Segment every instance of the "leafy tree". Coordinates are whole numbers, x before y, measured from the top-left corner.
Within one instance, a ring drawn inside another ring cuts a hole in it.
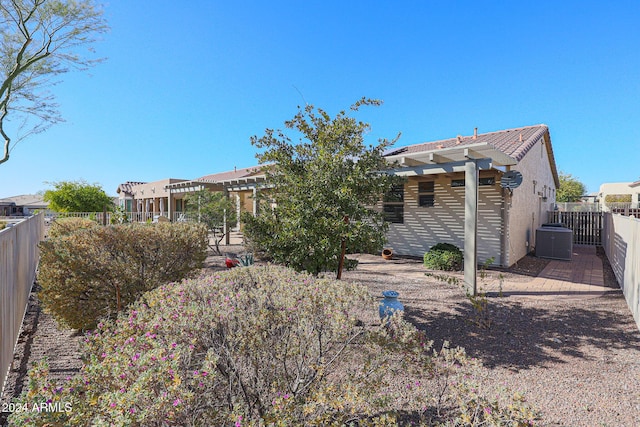
[[[46,190],[43,196],[44,200],[49,202],[49,209],[60,212],[102,212],[106,206],[109,211],[113,210],[114,206],[112,198],[106,194],[100,185],[96,184],[89,184],[83,181],[62,181],[52,183],[54,189]]]
[[[197,218],[199,222],[204,223],[207,227],[214,240],[214,247],[211,248],[220,253],[219,245],[228,232],[227,224],[233,224],[237,221],[236,208],[232,201],[221,192],[214,192],[204,189],[185,196],[186,206],[186,212],[193,218]]]
[[[83,57],[78,52],[80,47],[90,46],[94,42],[97,35],[106,31],[107,27],[102,15],[102,10],[97,7],[92,0],[0,0],[0,64],[2,75],[0,86],[0,134],[3,139],[3,149],[0,155],[0,164],[8,160],[11,149],[20,141],[31,134],[43,131],[49,126],[62,120],[52,96],[45,88],[57,83],[56,77],[72,69],[85,69],[100,60]],[[17,135],[12,145],[8,134],[15,130]],[[20,119],[16,125],[9,128],[10,118]]]
[[[586,188],[584,184],[576,178],[571,175],[560,172],[559,177],[560,185],[556,193],[556,202],[579,202],[581,198],[586,192]]]
[[[344,253],[381,250],[388,225],[381,213],[372,208],[398,178],[379,172],[389,167],[382,153],[395,142],[383,139],[376,145],[364,146],[364,134],[371,128],[368,124],[357,121],[342,111],[332,118],[324,111],[308,105],[300,109],[293,119],[285,122],[285,126],[301,135],[301,141],[296,144],[282,131],[267,129],[263,137],[252,136],[252,145],[267,150],[256,156],[261,164],[266,164],[267,181],[275,187],[262,195],[272,203],[273,209],[262,209],[257,216],[244,215],[245,236],[250,243],[276,261],[300,271],[305,270],[315,275],[323,271],[338,270],[339,278]],[[363,98],[350,107],[355,112],[362,106],[379,106],[381,101]],[[347,260],[347,267],[354,266],[355,262]]]

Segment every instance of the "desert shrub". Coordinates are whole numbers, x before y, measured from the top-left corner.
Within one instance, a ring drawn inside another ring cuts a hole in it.
[[[80,373],[64,385],[48,382],[45,364],[30,372],[29,388],[20,396],[20,402],[65,402],[74,407],[72,411],[55,413],[15,412],[10,420],[17,425],[31,426],[58,425],[238,425],[247,426],[270,425],[348,425],[373,426],[396,425],[415,420],[425,425],[463,420],[480,405],[490,405],[494,419],[525,419],[497,402],[481,399],[470,369],[479,365],[459,348],[434,352],[424,334],[396,315],[387,326],[381,326],[367,290],[361,286],[299,274],[281,267],[253,266],[163,286],[147,293],[115,320],[104,321],[84,342],[84,365]],[[411,414],[409,421],[396,407]],[[513,406],[527,408],[521,401]]]
[[[449,271],[454,270],[460,270],[463,264],[463,253],[457,246],[447,243],[438,243],[427,252],[424,255],[424,265],[428,268],[432,269]]]
[[[7,223],[3,221],[0,221],[0,230],[4,229],[5,227],[6,229],[6,225]]]
[[[122,224],[129,223],[129,218],[127,212],[123,206],[116,206],[111,214],[110,219],[110,223],[113,224]]]
[[[99,226],[96,222],[87,218],[75,217],[64,217],[55,219],[51,224],[48,234],[49,239],[65,235],[69,235],[79,230],[93,228]]]
[[[608,205],[612,203],[631,203],[632,201],[632,195],[630,194],[609,194],[605,196],[605,204]]]
[[[145,292],[171,281],[180,280],[201,267],[206,256],[207,244],[207,233],[205,228],[198,224],[183,223],[177,224],[162,223],[152,225],[128,224],[103,227],[99,226],[78,230],[71,234],[50,238],[40,244],[41,254],[38,280],[42,287],[40,297],[44,307],[53,314],[57,321],[69,327],[80,329],[92,328],[101,316],[109,316],[121,310]]]

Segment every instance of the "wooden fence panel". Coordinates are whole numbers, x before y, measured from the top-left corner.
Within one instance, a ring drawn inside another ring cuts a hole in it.
[[[12,362],[15,344],[19,334],[27,305],[30,292],[36,276],[36,271],[39,255],[37,244],[44,238],[44,215],[40,214],[29,218],[18,223],[14,226],[0,231],[0,384],[3,388]]]
[[[566,212],[554,211],[549,213],[549,223],[560,223],[573,231],[573,243],[583,245],[602,245],[603,212]]]

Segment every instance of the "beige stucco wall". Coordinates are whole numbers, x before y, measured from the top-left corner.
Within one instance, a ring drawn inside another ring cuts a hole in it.
[[[164,197],[169,197],[169,191],[164,187],[167,185],[173,183],[182,182],[186,180],[180,179],[176,179],[170,178],[144,184],[140,184],[132,187],[132,191],[135,199],[142,199]]]
[[[243,191],[236,193],[239,196],[240,200],[240,211],[243,212],[253,212],[253,192],[252,190],[250,191]]]
[[[253,212],[253,190],[242,190],[244,191],[232,192],[231,191],[230,195],[237,205],[238,209],[237,212],[238,216],[238,220],[236,226],[241,231],[243,227],[241,220],[241,214],[244,212]]]
[[[132,187],[132,191],[134,200],[132,206],[134,212],[139,211],[138,206],[138,201],[142,201],[142,211],[146,211],[146,202],[149,201],[149,212],[160,212],[160,199],[163,199],[163,208],[165,212],[169,212],[169,191],[164,187],[168,184],[187,181],[182,179],[169,178],[144,184],[139,184]],[[171,212],[175,211],[175,194],[172,198]],[[183,198],[183,195],[178,196]]]
[[[386,247],[392,248],[395,253],[402,255],[421,256],[437,243],[451,243],[463,249],[464,245],[464,187],[451,187],[451,179],[464,179],[464,173],[418,177],[411,177],[405,185],[404,224],[390,224]],[[489,257],[494,257],[494,264],[500,264],[501,256],[502,212],[501,190],[496,171],[490,172],[481,172],[481,177],[496,176],[496,185],[479,187],[478,218],[478,260],[482,265]],[[420,181],[435,180],[435,207],[419,207],[418,202],[418,183]]]
[[[631,203],[638,204],[640,201],[640,186],[632,187],[633,182],[623,182],[621,183],[605,183],[601,185],[599,189],[598,198],[599,202],[603,205],[603,210],[607,211],[611,210],[606,206],[605,200],[607,195],[614,195],[631,194]]]
[[[535,230],[548,221],[548,211],[552,210],[555,203],[556,189],[547,151],[548,136],[544,135],[527,153],[513,169],[519,171],[523,177],[523,182],[519,187],[513,190],[513,194],[509,201],[508,226],[508,246],[507,250],[508,256],[507,264],[512,265],[527,254],[527,249],[532,250],[535,246]]]

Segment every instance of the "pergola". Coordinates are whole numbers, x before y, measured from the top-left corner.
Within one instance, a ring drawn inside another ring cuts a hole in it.
[[[265,182],[265,175],[256,175],[252,176],[218,181],[214,182],[198,180],[185,181],[166,185],[165,187],[169,192],[169,206],[171,207],[172,195],[180,193],[191,193],[206,189],[211,191],[223,192],[227,198],[230,192],[253,191],[253,214],[255,215],[258,209],[257,200],[257,192],[259,188],[269,187]],[[226,233],[226,243],[229,244],[229,233]],[[171,217],[172,212],[168,210],[169,217]],[[225,228],[228,226],[225,223]]]
[[[459,172],[465,173],[464,276],[464,283],[468,292],[475,296],[477,292],[477,238],[478,204],[479,170],[496,169],[502,170],[518,163],[516,159],[503,153],[490,143],[479,142],[472,144],[414,152],[410,152],[399,149],[386,156],[387,160],[398,165],[390,173],[400,176],[417,176]]]
[[[181,193],[191,193],[206,189],[210,191],[224,191],[222,184],[193,180],[188,181],[183,181],[169,184],[164,187],[169,192],[168,201],[168,209],[167,211],[169,218],[172,218],[173,195]]]

